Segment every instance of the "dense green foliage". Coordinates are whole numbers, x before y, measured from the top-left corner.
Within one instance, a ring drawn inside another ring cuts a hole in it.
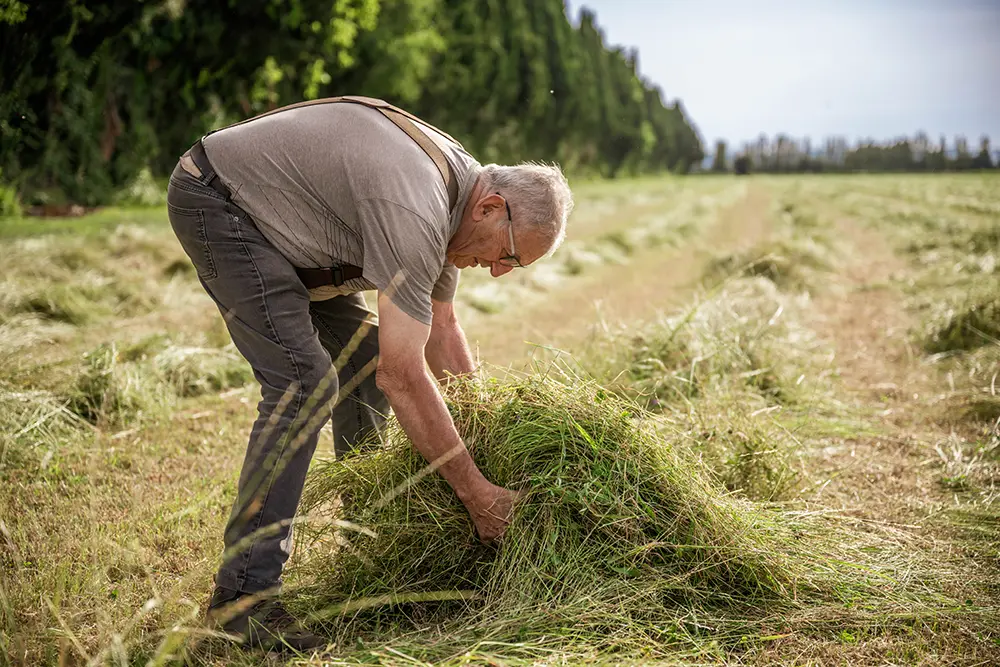
[[[571,23],[561,0],[256,0],[207,4],[170,0],[99,3],[88,0],[65,0],[34,4],[7,1],[0,9],[0,172],[28,204],[65,200],[86,204],[104,203],[145,166],[158,176],[171,170],[177,156],[204,132],[284,104],[339,94],[363,94],[383,98],[409,109],[457,137],[483,161],[557,160],[573,172],[613,175],[667,169],[683,171],[703,158],[700,140],[679,104],[664,104],[662,92],[638,75],[636,54],[607,46],[592,14],[583,11],[577,26]]]

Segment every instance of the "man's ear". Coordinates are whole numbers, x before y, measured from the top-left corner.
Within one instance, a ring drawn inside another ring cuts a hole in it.
[[[504,208],[505,204],[504,199],[499,195],[494,192],[478,200],[473,212],[473,220],[479,221],[492,214],[495,210]]]

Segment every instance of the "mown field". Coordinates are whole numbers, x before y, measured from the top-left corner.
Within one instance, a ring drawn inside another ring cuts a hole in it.
[[[994,175],[886,176],[690,177],[581,184],[566,245],[546,262],[495,281],[483,271],[463,271],[458,312],[485,367],[482,378],[448,390],[451,409],[476,458],[494,481],[528,490],[508,537],[496,549],[478,546],[460,506],[392,428],[379,452],[331,463],[332,438],[324,433],[304,502],[302,530],[284,589],[289,605],[331,638],[325,655],[280,658],[241,653],[200,626],[258,390],[168,226],[163,207],[107,209],[78,220],[0,220],[0,665],[165,664],[853,664],[1000,665],[1000,178]]]

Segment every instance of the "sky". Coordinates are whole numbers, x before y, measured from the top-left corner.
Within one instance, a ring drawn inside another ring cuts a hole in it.
[[[1000,144],[1000,0],[568,0],[569,15],[575,25],[581,5],[593,10],[609,44],[638,48],[640,73],[660,86],[668,100],[679,98],[709,147],[720,137],[736,147],[762,133],[812,139],[814,146],[826,136],[842,135],[852,142],[860,138],[888,139],[925,130],[934,142],[944,133],[950,147],[956,134],[963,134],[976,149],[981,134],[991,135],[994,149]]]

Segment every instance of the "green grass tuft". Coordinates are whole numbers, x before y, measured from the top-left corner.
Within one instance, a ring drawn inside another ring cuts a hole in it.
[[[924,347],[930,353],[940,353],[965,351],[992,344],[1000,344],[1000,291],[1000,284],[996,281],[987,281],[973,284],[968,291],[958,297],[957,302],[944,303],[933,318],[931,328],[924,341]]]
[[[45,289],[26,294],[11,310],[16,313],[35,313],[47,319],[77,325],[85,324],[93,318],[97,309],[93,303],[82,290],[73,285],[54,285]]]
[[[84,424],[82,419],[66,407],[65,402],[51,392],[39,390],[17,390],[0,383],[0,479],[4,478],[6,469],[34,469],[64,447],[65,443],[73,438]]]
[[[68,408],[75,414],[93,424],[109,427],[124,427],[164,414],[179,398],[195,396],[245,385],[253,376],[249,364],[231,347],[221,349],[177,346],[164,336],[156,335],[122,348],[113,343],[100,346],[86,355],[83,369],[69,392]]]
[[[806,238],[784,238],[761,244],[748,250],[725,255],[714,260],[706,271],[706,275],[717,280],[735,276],[752,277],[759,276],[769,280],[782,289],[800,290],[816,287],[818,283],[816,276],[817,272],[828,271],[833,267],[829,250],[815,240]]]
[[[93,424],[111,427],[122,427],[130,425],[152,415],[164,412],[168,404],[166,395],[160,391],[155,380],[139,366],[123,359],[117,344],[111,343],[100,346],[85,356],[83,369],[69,393],[68,408],[75,414]]]

